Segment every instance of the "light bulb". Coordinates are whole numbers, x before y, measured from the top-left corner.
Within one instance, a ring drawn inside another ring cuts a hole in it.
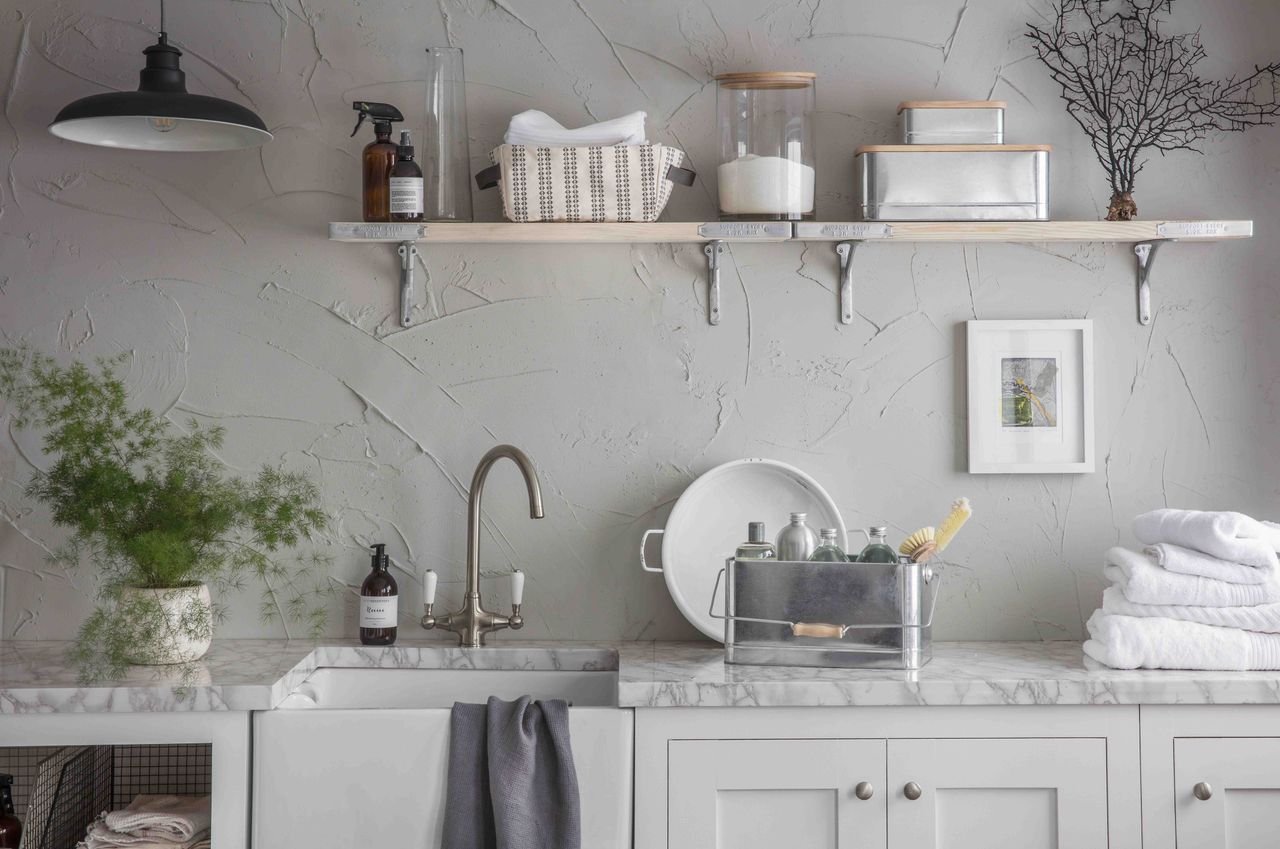
[[[148,117],[147,121],[152,130],[162,133],[166,133],[171,131],[178,125],[175,119],[167,117]]]

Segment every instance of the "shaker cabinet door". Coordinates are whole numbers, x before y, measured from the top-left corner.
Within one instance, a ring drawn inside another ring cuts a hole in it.
[[[673,740],[669,742],[668,819],[668,849],[886,849],[885,788],[885,742],[881,740]]]
[[[888,745],[888,817],[891,849],[990,849],[995,846],[1022,849],[1097,849],[1108,846],[1107,756],[1105,739],[957,739],[889,740]]]
[[[1175,813],[1178,849],[1273,849],[1280,844],[1280,738],[1179,738],[1174,741],[1174,775]]]

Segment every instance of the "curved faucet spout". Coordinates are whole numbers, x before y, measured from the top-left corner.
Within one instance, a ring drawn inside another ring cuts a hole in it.
[[[496,461],[504,457],[511,459],[520,470],[527,487],[530,505],[530,518],[539,519],[544,517],[539,481],[532,462],[523,451],[509,444],[504,444],[495,447],[486,453],[478,465],[474,474],[468,500],[467,589],[468,596],[479,596],[479,553],[481,522],[481,502],[484,485],[491,468]]]

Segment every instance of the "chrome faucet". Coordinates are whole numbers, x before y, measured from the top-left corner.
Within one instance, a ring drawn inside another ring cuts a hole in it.
[[[525,480],[529,497],[531,519],[540,519],[544,516],[539,484],[533,464],[524,452],[512,445],[499,445],[485,454],[477,467],[472,480],[468,501],[467,574],[466,594],[461,609],[436,618],[434,611],[436,576],[430,569],[424,573],[424,615],[421,621],[422,627],[429,630],[437,628],[457,633],[461,647],[478,647],[484,645],[487,634],[504,628],[519,629],[524,625],[521,612],[524,577],[523,572],[516,570],[512,576],[512,613],[509,617],[483,609],[479,587],[480,575],[479,552],[481,525],[481,499],[486,478],[494,463],[502,457],[510,458],[519,468]]]

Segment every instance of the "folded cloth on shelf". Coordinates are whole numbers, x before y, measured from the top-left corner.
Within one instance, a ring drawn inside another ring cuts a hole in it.
[[[560,700],[533,701],[526,695],[511,703],[491,696],[485,705],[456,703],[452,708],[447,800],[443,826],[442,849],[581,849],[581,816],[579,791],[570,743],[567,704]]]
[[[107,827],[104,815],[89,826],[85,839],[77,845],[78,849],[209,849],[210,845],[209,835],[210,831],[206,828],[193,834],[191,838],[186,840],[173,840],[139,836],[125,832],[116,832]]]
[[[1151,556],[1119,547],[1113,547],[1107,551],[1103,573],[1106,578],[1121,588],[1129,601],[1141,604],[1223,607],[1245,606],[1280,602],[1280,580],[1275,577],[1262,584],[1237,584],[1196,575],[1181,574],[1161,568]]]
[[[1280,602],[1249,606],[1208,607],[1204,606],[1136,603],[1126,598],[1120,586],[1112,586],[1104,589],[1102,610],[1107,613],[1142,618],[1163,618],[1272,634],[1280,634]]]
[[[110,831],[159,842],[166,842],[179,844],[191,841],[194,837],[208,831],[210,826],[210,796],[145,795],[136,796],[126,809],[106,813],[101,821]]]
[[[1280,546],[1280,528],[1269,527],[1243,514],[1235,512],[1213,512],[1162,508],[1139,515],[1133,522],[1133,530],[1138,539],[1145,544],[1171,543],[1195,550],[1234,563],[1261,568],[1280,569],[1280,561],[1277,557],[1277,550]]]
[[[566,128],[546,113],[536,110],[528,110],[512,117],[504,138],[505,144],[540,146],[602,146],[647,144],[645,133],[646,113],[641,111],[574,129]]]
[[[1182,574],[1197,575],[1233,583],[1260,584],[1275,579],[1280,572],[1277,568],[1252,566],[1228,561],[1188,548],[1170,543],[1160,543],[1145,547],[1144,552],[1149,555],[1164,569]]]
[[[1100,663],[1119,669],[1243,670],[1280,670],[1280,635],[1259,633],[1192,622],[1158,618],[1142,618],[1111,614],[1098,609],[1088,620],[1087,627],[1091,637],[1083,646],[1085,654]]]

